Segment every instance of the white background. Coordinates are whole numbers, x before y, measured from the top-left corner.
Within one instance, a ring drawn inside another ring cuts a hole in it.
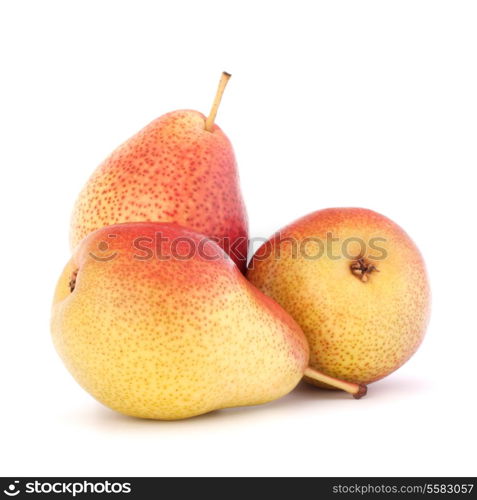
[[[2,1],[0,5],[0,170],[1,258],[0,373],[1,395],[0,430],[0,475],[476,475],[476,397],[475,393],[477,248],[475,215],[477,111],[477,3],[469,1],[243,1],[91,1]],[[50,303],[56,280],[69,255],[67,239],[70,213],[76,195],[96,165],[119,144],[157,116],[180,107],[208,112],[221,70],[234,73],[216,120],[234,142],[253,236],[266,236],[303,214],[329,206],[367,206],[392,218],[411,234],[427,259],[433,290],[433,314],[428,334],[418,354],[395,374],[369,387],[369,396],[357,402],[345,394],[300,387],[290,395],[266,406],[223,411],[182,422],[140,421],[121,416],[99,405],[72,380],[54,351],[49,336]]]

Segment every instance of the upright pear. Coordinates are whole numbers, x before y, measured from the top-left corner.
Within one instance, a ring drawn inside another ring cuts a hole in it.
[[[190,110],[174,111],[158,118],[121,145],[100,165],[89,180],[77,199],[72,216],[70,238],[72,248],[76,247],[83,238],[96,229],[117,223],[130,222],[174,222],[214,239],[232,258],[243,272],[246,267],[248,239],[248,225],[246,212],[240,189],[236,161],[230,141],[214,121],[225,86],[230,76],[225,72],[222,77],[212,109],[207,119],[201,112]]]
[[[229,257],[215,242],[175,224],[161,223],[127,223],[99,229],[83,240],[60,277],[55,294],[52,315],[52,333],[55,346],[67,367],[79,384],[100,402],[121,413],[142,418],[174,420],[190,417],[221,408],[266,403],[284,395],[293,389],[305,373],[359,397],[365,393],[365,387],[336,380],[308,367],[309,348],[301,328],[281,307],[250,284]]]

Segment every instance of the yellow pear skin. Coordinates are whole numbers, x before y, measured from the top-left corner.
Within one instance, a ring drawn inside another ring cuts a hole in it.
[[[393,221],[373,211],[359,208],[336,208],[317,211],[298,220],[281,230],[258,250],[250,262],[247,277],[256,286],[279,303],[302,327],[310,346],[310,366],[328,375],[356,383],[367,384],[383,378],[404,364],[415,353],[424,338],[430,312],[430,289],[424,261],[417,247],[406,233]],[[306,378],[312,383],[325,387],[322,383]]]
[[[308,365],[309,351],[305,336],[294,320],[279,306],[249,283],[229,257],[214,242],[174,224],[129,223],[103,228],[89,235],[82,243],[60,277],[55,294],[52,315],[52,335],[55,346],[66,366],[80,385],[100,402],[121,413],[136,417],[170,420],[187,418],[222,408],[266,403],[285,395],[297,385]],[[197,255],[189,256],[191,247],[195,247]]]

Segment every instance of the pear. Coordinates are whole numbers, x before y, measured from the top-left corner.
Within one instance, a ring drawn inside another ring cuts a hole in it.
[[[222,95],[230,75],[223,73],[211,111],[207,119],[200,111],[182,110],[172,112],[159,117],[116,149],[95,171],[80,194],[75,205],[71,221],[70,241],[73,250],[83,238],[96,229],[118,223],[129,222],[174,222],[213,238],[228,252],[242,271],[246,268],[248,240],[248,225],[246,212],[240,189],[236,162],[232,146],[228,138],[214,122]]]
[[[355,208],[336,208],[317,211],[298,220],[281,230],[259,249],[250,262],[247,277],[256,286],[279,303],[301,326],[310,344],[310,366],[329,375],[356,383],[367,384],[383,378],[404,364],[415,352],[423,339],[428,321],[430,309],[430,289],[424,262],[419,250],[402,228],[384,216],[370,210]],[[318,381],[309,379],[314,384],[324,386]]]
[[[262,404],[283,396],[293,389],[305,374],[349,392],[358,398],[366,392],[366,387],[335,380],[308,367],[309,348],[301,328],[281,307],[250,284],[225,252],[213,241],[173,223],[125,223],[96,230],[82,241],[59,279],[52,309],[52,337],[57,350],[70,372],[83,388],[105,405],[124,414],[137,417],[169,420],[186,418],[227,407]]]

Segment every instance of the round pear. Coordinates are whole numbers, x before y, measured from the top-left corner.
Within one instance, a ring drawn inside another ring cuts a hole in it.
[[[367,384],[383,378],[404,364],[416,351],[423,340],[430,313],[430,289],[424,261],[417,247],[403,229],[386,217],[373,211],[360,208],[333,208],[314,212],[294,222],[277,233],[256,252],[249,265],[247,276],[250,282],[276,301],[292,316],[302,328],[310,344],[310,365],[328,375],[356,383]],[[307,379],[316,385],[325,386],[315,380]]]

